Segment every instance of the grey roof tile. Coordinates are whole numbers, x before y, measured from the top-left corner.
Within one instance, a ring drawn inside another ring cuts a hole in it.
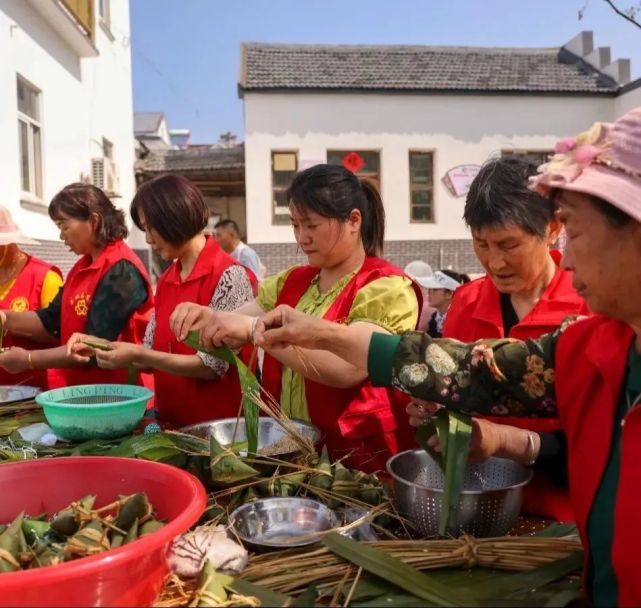
[[[616,94],[620,87],[613,79],[595,70],[566,51],[558,48],[501,48],[467,47],[322,45],[305,45],[246,43],[241,48],[242,62],[240,91],[254,91],[280,89],[447,91],[508,92],[555,92],[601,94]]]
[[[154,150],[150,152],[144,158],[136,160],[136,172],[143,172],[158,173],[163,172],[204,171],[238,169],[244,168],[244,145],[239,145],[232,148],[207,148],[196,147],[183,150]]]

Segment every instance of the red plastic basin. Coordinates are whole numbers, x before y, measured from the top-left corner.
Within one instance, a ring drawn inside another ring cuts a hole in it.
[[[34,515],[45,512],[51,515],[87,494],[95,494],[97,507],[113,502],[119,495],[145,491],[159,518],[168,522],[162,529],[130,544],[102,554],[58,565],[11,573],[0,574],[0,606],[148,606],[152,605],[169,570],[168,555],[172,540],[191,526],[198,520],[206,505],[206,493],[200,482],[189,473],[168,465],[137,459],[102,457],[67,457],[37,460],[0,465],[0,523],[10,522],[21,511]]]

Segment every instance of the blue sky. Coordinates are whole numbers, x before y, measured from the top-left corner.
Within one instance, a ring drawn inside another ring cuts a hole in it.
[[[560,46],[582,30],[594,30],[596,46],[611,46],[613,59],[627,57],[632,59],[633,78],[641,77],[641,31],[612,12],[603,0],[182,0],[131,0],[131,12],[134,106],[136,111],[165,111],[171,128],[191,128],[193,143],[215,143],[220,133],[231,131],[243,138],[242,102],[237,95],[240,47],[241,42],[326,43],[361,44],[406,44],[537,47]],[[618,6],[631,6],[634,0],[619,0]],[[578,11],[585,8],[583,20],[578,20]]]

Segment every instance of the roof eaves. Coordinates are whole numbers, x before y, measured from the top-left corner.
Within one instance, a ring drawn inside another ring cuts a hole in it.
[[[501,95],[530,95],[534,94],[548,96],[617,96],[620,92],[620,88],[614,89],[606,88],[593,90],[541,89],[523,87],[487,88],[482,89],[455,87],[450,88],[438,87],[418,87],[414,88],[400,87],[375,87],[311,86],[306,87],[302,86],[290,87],[285,86],[275,87],[250,87],[243,88],[243,94],[272,94],[276,93],[303,94],[311,92],[320,94],[349,93],[382,94],[422,94]]]

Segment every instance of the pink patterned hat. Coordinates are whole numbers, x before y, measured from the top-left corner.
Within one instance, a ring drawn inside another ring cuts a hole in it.
[[[36,244],[39,242],[25,236],[14,222],[10,212],[6,207],[0,206],[0,246],[12,244]]]
[[[555,145],[555,153],[549,162],[539,167],[539,175],[530,178],[531,187],[545,196],[553,189],[562,189],[591,195],[604,200],[641,222],[641,107],[630,111],[613,123],[596,123],[587,131],[573,138],[562,139]]]

